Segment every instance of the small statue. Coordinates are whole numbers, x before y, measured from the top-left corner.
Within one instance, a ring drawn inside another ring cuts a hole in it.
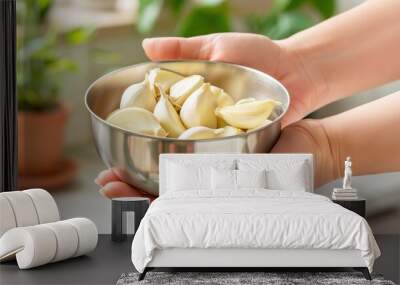
[[[343,184],[343,189],[352,189],[351,183],[352,179],[352,168],[351,170],[352,164],[351,157],[347,157],[345,163],[344,175]]]

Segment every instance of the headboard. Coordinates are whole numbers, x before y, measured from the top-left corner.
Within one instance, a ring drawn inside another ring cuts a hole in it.
[[[168,163],[172,162],[179,163],[186,161],[193,165],[197,165],[202,166],[207,165],[211,166],[221,161],[231,161],[236,164],[237,160],[266,160],[269,162],[278,161],[289,161],[300,160],[305,162],[307,166],[304,174],[307,178],[309,182],[307,192],[313,192],[313,184],[314,179],[313,174],[313,158],[312,154],[221,154],[161,154],[159,161],[159,194],[161,195],[166,192],[166,188],[168,177],[167,173]]]

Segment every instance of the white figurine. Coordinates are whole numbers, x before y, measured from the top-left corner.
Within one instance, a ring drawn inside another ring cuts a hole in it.
[[[352,189],[351,183],[352,179],[352,168],[351,170],[352,164],[351,157],[347,157],[345,163],[344,177],[343,182],[343,189]]]

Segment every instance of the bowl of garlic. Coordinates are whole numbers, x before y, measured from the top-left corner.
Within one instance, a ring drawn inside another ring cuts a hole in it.
[[[114,71],[99,78],[90,86],[85,96],[85,104],[90,114],[92,131],[97,151],[107,167],[111,168],[120,179],[149,193],[158,195],[158,162],[160,153],[261,153],[270,151],[280,134],[281,120],[289,105],[289,95],[284,86],[272,77],[255,69],[228,63],[204,61],[167,61],[142,63]]]

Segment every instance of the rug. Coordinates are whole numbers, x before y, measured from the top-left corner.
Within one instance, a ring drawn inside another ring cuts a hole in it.
[[[139,273],[126,273],[121,275],[116,284],[119,285],[132,285],[141,284],[139,285],[154,284],[161,285],[168,284],[175,285],[198,284],[229,285],[265,284],[266,285],[293,285],[304,284],[351,285],[365,284],[372,285],[396,285],[392,281],[384,280],[381,275],[372,275],[373,281],[366,280],[361,273],[357,272],[155,272],[149,271],[143,281],[137,281]]]

